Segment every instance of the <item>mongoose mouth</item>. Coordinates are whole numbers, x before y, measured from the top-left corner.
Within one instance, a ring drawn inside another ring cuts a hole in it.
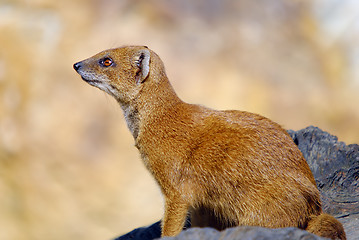
[[[102,83],[102,81],[96,80],[92,80],[88,79],[83,76],[80,77],[85,81],[90,84],[101,83]]]
[[[81,76],[82,79],[87,82],[91,80],[86,79],[85,77]]]

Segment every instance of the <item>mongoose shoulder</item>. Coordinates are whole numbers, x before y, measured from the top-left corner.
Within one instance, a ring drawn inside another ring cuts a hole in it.
[[[166,75],[164,65],[156,53],[144,46],[129,46],[104,51],[88,59],[74,64],[74,68],[86,82],[112,95],[119,103],[123,110],[128,125],[144,163],[159,185],[165,198],[165,211],[162,223],[162,236],[175,236],[182,230],[188,214],[190,214],[192,226],[209,226],[221,229],[231,226],[248,225],[275,228],[292,226],[302,228],[316,234],[334,239],[346,239],[344,229],[340,222],[333,217],[322,212],[320,197],[314,178],[305,159],[286,131],[276,123],[260,115],[242,111],[220,111],[184,102],[177,96]]]

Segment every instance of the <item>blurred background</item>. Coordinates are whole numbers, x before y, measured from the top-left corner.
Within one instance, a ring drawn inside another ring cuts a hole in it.
[[[0,0],[0,240],[110,239],[138,227],[153,223],[162,217],[163,202],[159,189],[143,166],[126,125],[120,108],[114,99],[82,81],[72,68],[73,63],[91,56],[104,49],[133,44],[146,45],[158,53],[164,62],[170,79],[179,96],[187,102],[198,103],[217,109],[240,109],[262,114],[280,123],[284,128],[298,130],[313,124],[348,143],[359,143],[359,1],[353,0],[160,0],[64,0],[60,1],[40,0]]]

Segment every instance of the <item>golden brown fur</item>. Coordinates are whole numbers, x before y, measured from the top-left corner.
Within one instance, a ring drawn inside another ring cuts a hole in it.
[[[300,151],[285,130],[271,120],[256,114],[242,111],[219,111],[196,105],[185,103],[178,98],[167,78],[163,64],[159,57],[146,47],[133,46],[107,50],[74,65],[74,67],[84,80],[115,97],[122,107],[128,125],[144,163],[160,186],[165,199],[165,212],[162,224],[162,236],[176,236],[183,228],[187,215],[191,214],[192,226],[211,226],[221,229],[229,226],[248,225],[275,228],[294,226],[322,236],[345,239],[345,235],[342,225],[333,217],[322,213],[319,193],[312,174]]]

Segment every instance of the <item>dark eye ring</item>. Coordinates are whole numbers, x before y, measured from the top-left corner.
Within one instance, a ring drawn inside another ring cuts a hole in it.
[[[111,58],[107,57],[102,59],[101,59],[99,63],[100,63],[101,66],[105,67],[109,67],[113,65],[113,60]]]

